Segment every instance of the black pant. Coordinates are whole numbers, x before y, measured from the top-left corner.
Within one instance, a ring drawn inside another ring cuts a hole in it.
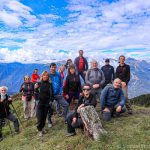
[[[74,116],[73,113],[69,113],[67,117],[67,129],[68,133],[72,133],[75,132],[75,128],[82,128],[83,130],[83,123],[81,118],[79,117],[78,117],[76,122],[74,123],[72,123],[72,120]]]
[[[37,110],[37,127],[38,131],[42,131],[43,127],[44,128],[46,120],[47,114],[48,114],[49,106],[43,105],[38,105]]]
[[[8,116],[7,115],[4,119],[0,119],[1,120],[0,123],[0,138],[2,135],[2,127],[3,125],[1,121],[4,121],[5,118],[12,122],[13,122],[14,128],[17,133],[19,130],[19,123],[17,118],[11,113],[9,113]]]

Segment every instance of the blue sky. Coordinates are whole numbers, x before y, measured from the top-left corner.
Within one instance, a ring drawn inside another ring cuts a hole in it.
[[[146,0],[85,0],[87,1],[79,0],[1,0],[0,3],[0,62],[9,62],[16,61],[29,63],[38,61],[46,63],[52,60],[63,60],[69,58],[74,59],[78,54],[78,49],[83,49],[86,56],[91,58],[108,57],[117,58],[121,54],[138,59],[144,59],[149,61],[150,55],[150,33],[149,29],[150,23],[150,1]]]

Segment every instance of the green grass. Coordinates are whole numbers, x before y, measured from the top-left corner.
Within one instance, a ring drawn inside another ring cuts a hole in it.
[[[14,105],[23,123],[23,129],[21,126],[21,133],[12,137],[10,133],[8,125],[3,128],[4,140],[0,144],[0,150],[129,150],[136,149],[134,150],[150,149],[150,112],[149,108],[134,106],[134,115],[123,114],[122,117],[117,118],[113,119],[109,122],[102,122],[103,126],[108,132],[108,134],[100,138],[99,141],[94,141],[84,135],[80,129],[77,129],[77,135],[73,137],[65,137],[66,130],[66,126],[64,123],[63,118],[57,117],[56,115],[52,118],[54,125],[52,128],[48,129],[48,133],[41,138],[39,138],[37,134],[36,123],[36,118],[28,121],[24,121],[22,111],[22,105],[20,101],[15,101]],[[12,128],[13,130],[13,126],[11,124]]]

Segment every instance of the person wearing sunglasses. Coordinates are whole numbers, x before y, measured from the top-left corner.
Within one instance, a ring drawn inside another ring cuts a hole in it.
[[[67,137],[76,135],[75,128],[79,128],[83,129],[83,122],[80,115],[80,109],[83,107],[88,106],[92,106],[96,107],[96,97],[92,94],[91,93],[91,86],[88,84],[84,84],[82,88],[83,93],[82,96],[80,96],[79,100],[74,112],[70,112],[72,113],[68,114],[67,119],[67,133],[66,135]]]

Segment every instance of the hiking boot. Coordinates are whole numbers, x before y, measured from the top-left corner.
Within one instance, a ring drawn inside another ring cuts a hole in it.
[[[130,109],[129,111],[128,109],[128,114],[132,115],[133,113],[134,112]]]
[[[58,113],[58,116],[61,117],[63,116],[63,113]]]
[[[76,134],[76,132],[71,132],[73,133],[68,133],[67,132],[66,137],[75,136]]]
[[[1,133],[0,136],[0,143],[3,139],[3,137]]]
[[[43,135],[42,131],[39,131],[39,137],[42,137]]]
[[[42,131],[42,134],[46,134],[47,132],[44,128]]]
[[[3,137],[0,137],[0,143],[3,139]]]
[[[15,134],[19,134],[20,132],[20,130],[18,128],[16,131],[15,129]]]

